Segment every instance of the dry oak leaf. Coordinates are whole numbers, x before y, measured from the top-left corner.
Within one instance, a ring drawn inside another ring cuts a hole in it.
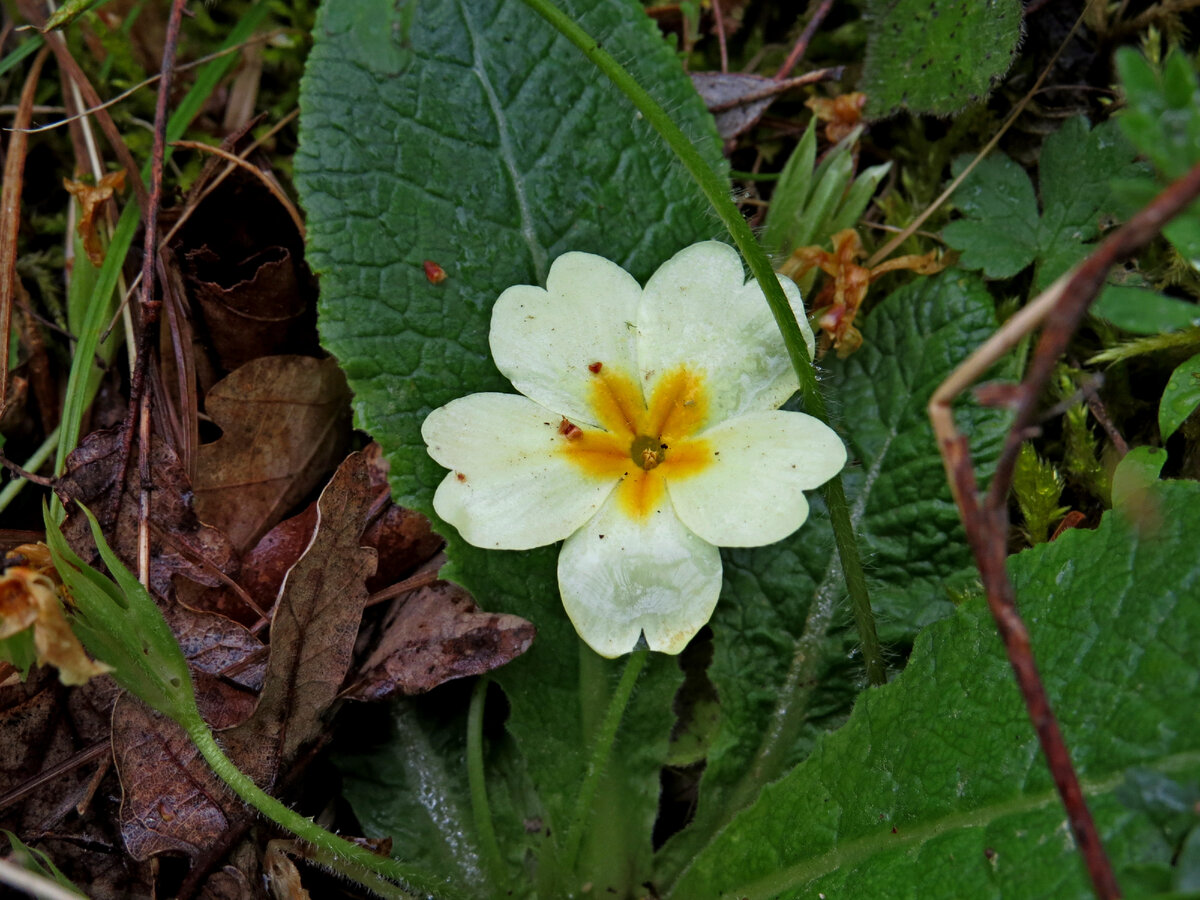
[[[202,853],[247,812],[242,803],[208,766],[185,731],[176,723],[125,694],[114,709],[112,737],[114,758],[123,788],[120,816],[121,832],[127,853],[140,862],[160,852],[178,852],[194,858]],[[253,763],[234,748],[226,748],[232,762],[258,782],[264,773],[254,771]],[[220,727],[242,711],[231,711],[228,719],[218,705],[205,711],[210,725]],[[199,697],[208,693],[203,683],[211,676],[195,677]]]
[[[127,697],[122,699],[114,719],[112,746],[123,788],[120,822],[123,839],[130,854],[141,861],[161,852],[183,852],[193,856],[211,847],[225,831],[248,814],[241,802],[226,789],[175,723]],[[163,611],[191,667],[198,706],[204,719],[215,729],[226,729],[246,720],[254,710],[264,671],[265,655],[263,645],[247,629],[219,615],[191,610],[176,604]],[[274,753],[251,745],[226,748],[240,769],[261,785],[274,781]]]
[[[211,389],[206,400],[206,412],[224,431],[220,439],[199,448],[194,489],[196,510],[202,520],[223,530],[242,554],[319,484],[342,456],[350,435],[350,394],[336,360],[294,356],[275,356],[256,359],[234,371]]]

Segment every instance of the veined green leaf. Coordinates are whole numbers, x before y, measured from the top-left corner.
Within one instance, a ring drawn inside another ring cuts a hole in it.
[[[296,158],[297,183],[309,217],[309,259],[322,277],[321,330],[326,347],[338,357],[354,390],[356,421],[386,448],[396,500],[431,514],[431,495],[445,472],[428,458],[418,429],[429,410],[470,392],[511,389],[491,363],[487,339],[492,302],[510,284],[542,284],[550,261],[568,249],[601,253],[643,280],[680,248],[721,233],[719,224],[684,170],[608,81],[519,0],[419,4],[407,21],[384,9],[368,14],[359,4],[324,4],[302,91],[301,149]],[[549,863],[572,818],[591,730],[604,711],[581,706],[581,666],[592,665],[560,607],[555,569],[556,547],[517,553],[478,551],[444,526],[451,564],[446,573],[470,589],[484,608],[519,613],[537,624],[539,635],[528,654],[493,675],[512,703],[508,728],[519,744],[537,800],[496,827]],[[611,886],[624,891],[645,876],[659,789],[658,778],[672,721],[670,702],[681,675],[673,659],[652,659],[627,710],[610,774],[618,780],[597,809],[582,851],[598,895]],[[566,10],[634,71],[701,146],[714,169],[725,171],[713,123],[676,59],[638,5],[624,0],[575,0]],[[435,286],[423,274],[425,259],[441,265],[448,277]],[[599,682],[617,678],[621,662],[600,664]],[[543,823],[527,833],[522,820]],[[365,802],[387,804],[377,793]]]
[[[1084,898],[1093,896],[986,605],[977,598],[921,635],[906,671],[893,684],[864,693],[845,727],[821,741],[810,757],[736,820],[694,864],[674,895],[687,898],[734,897],[894,896],[897,885],[920,885],[921,898]],[[1167,481],[1151,485],[1135,510],[1108,512],[1097,531],[1075,530],[1012,558],[1010,570],[1043,678],[1110,857],[1118,869],[1153,863],[1169,865],[1173,849],[1145,812],[1131,809],[1116,794],[1131,766],[1194,780],[1200,772],[1200,732],[1194,712],[1200,674],[1194,664],[1200,640],[1200,562],[1178,548],[1191,545],[1200,523],[1200,484]]]
[[[844,477],[856,532],[870,565],[871,595],[883,643],[906,644],[921,626],[953,612],[953,597],[974,581],[974,571],[928,421],[925,406],[938,383],[996,328],[991,298],[976,275],[949,270],[935,277],[919,279],[890,295],[863,323],[864,347],[844,361],[829,361],[828,389],[846,415],[843,428],[853,462]],[[844,717],[861,685],[843,601],[844,589],[822,506],[814,502],[811,519],[795,536],[768,548],[724,551],[727,590],[714,616],[714,659],[709,671],[721,702],[721,719],[700,787],[699,807],[692,826],[663,847],[661,865],[666,884],[738,809],[752,802],[762,788],[806,756],[816,737]],[[970,436],[984,478],[998,453],[1008,416],[964,402],[958,409],[959,422]]]

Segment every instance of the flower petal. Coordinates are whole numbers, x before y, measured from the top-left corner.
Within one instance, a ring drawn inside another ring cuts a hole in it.
[[[435,492],[434,508],[441,518],[458,529],[463,538],[477,547],[519,550],[551,544],[573,533],[598,511],[617,483],[616,479],[592,477],[561,452],[567,438],[558,432],[562,417],[519,395],[485,393],[466,396],[433,411],[424,421],[421,432],[433,460],[452,470]]]
[[[722,569],[719,551],[683,526],[665,495],[650,514],[639,522],[628,516],[613,496],[599,513],[565,542],[558,563],[559,584],[566,612],[583,640],[602,656],[614,657],[633,650],[643,632],[651,650],[677,654],[710,618],[722,585]]]
[[[525,285],[510,287],[501,294],[493,309],[489,342],[497,366],[519,391],[544,406],[582,424],[597,425],[589,402],[590,366],[598,362],[633,375],[635,371],[635,322],[642,291],[636,280],[616,264],[597,255],[571,251],[557,258],[550,267],[546,289]]]
[[[809,508],[803,492],[821,486],[843,468],[847,455],[844,444],[832,429],[811,416],[796,412],[774,411],[750,413],[717,425],[699,435],[713,450],[712,462],[688,478],[668,479],[668,491],[681,521],[701,538],[718,546],[743,547],[771,544],[791,534],[806,520]]]
[[[656,376],[684,366],[703,373],[711,393],[710,422],[717,422],[753,410],[778,409],[799,387],[781,336],[762,291],[753,279],[746,282],[740,258],[734,248],[716,241],[692,245],[676,254],[656,271],[646,285],[638,315],[637,358],[648,396]],[[797,318],[811,357],[815,346],[798,288],[786,276],[778,278]]]

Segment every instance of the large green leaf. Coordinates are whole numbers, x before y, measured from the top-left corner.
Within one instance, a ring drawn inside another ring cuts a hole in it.
[[[868,572],[882,639],[893,644],[909,642],[920,627],[953,611],[952,598],[974,579],[973,568],[927,418],[926,406],[933,390],[995,327],[992,299],[977,276],[953,269],[933,278],[919,279],[889,296],[864,322],[864,347],[845,361],[834,362],[826,384],[842,413],[853,465],[845,472],[846,489]],[[823,508],[816,502],[810,522],[788,541],[766,548],[725,552],[726,591],[713,619],[715,654],[710,673],[721,701],[721,721],[701,784],[700,805],[693,827],[666,846],[661,866],[666,882],[739,809],[753,801],[761,787],[804,758],[817,735],[841,720],[860,685],[853,653],[853,634],[846,634],[841,573]],[[998,451],[1008,417],[966,402],[958,409],[959,421],[972,439],[978,465],[987,473]]]
[[[891,685],[864,693],[845,727],[819,742],[811,757],[770,789],[697,860],[674,893],[680,897],[919,896],[923,898],[1085,898],[1092,894],[986,605],[977,597],[921,635],[906,671]],[[1126,508],[1106,515],[1097,531],[1075,530],[1011,559],[1010,569],[1044,680],[1110,855],[1118,868],[1169,864],[1173,848],[1144,811],[1128,807],[1115,792],[1132,766],[1187,779],[1200,774],[1200,724],[1194,710],[1200,675],[1195,663],[1200,646],[1200,561],[1179,548],[1192,546],[1200,521],[1200,485],[1191,482],[1154,483]]]
[[[1019,0],[935,0],[868,0],[866,14],[869,38],[861,88],[868,95],[868,115],[884,116],[904,107],[914,112],[948,115],[984,98],[1010,67],[1021,37],[1022,11]]]
[[[324,4],[302,88],[301,148],[296,158],[297,182],[309,219],[309,258],[321,277],[321,334],[348,374],[358,424],[386,448],[396,500],[431,514],[432,491],[445,472],[429,459],[418,433],[428,411],[468,392],[511,389],[491,364],[487,335],[493,301],[509,285],[543,283],[550,260],[569,249],[599,252],[642,279],[683,246],[718,234],[719,226],[688,176],[625,100],[575,50],[517,0],[470,0],[397,6],[382,0],[372,3]],[[466,545],[444,526],[453,576],[488,609],[518,613],[538,625],[539,635],[528,654],[495,675],[511,701],[509,728],[518,741],[541,806],[512,813],[543,825],[520,839],[551,854],[570,826],[594,722],[622,663],[601,663],[580,645],[560,606],[555,573],[556,548],[520,553],[482,552]],[[647,666],[626,717],[609,777],[618,779],[617,804],[606,802],[589,812],[592,834],[620,835],[628,851],[619,892],[642,877],[640,861],[648,860],[661,765],[672,720],[670,699],[680,677],[673,659],[656,658]],[[676,59],[637,4],[623,0],[580,0],[563,5],[651,90],[720,171],[725,171],[713,123]],[[597,892],[612,886],[589,837],[582,858],[593,861]],[[448,278],[434,285],[423,272],[426,259],[441,265]],[[592,674],[581,697],[581,668]]]

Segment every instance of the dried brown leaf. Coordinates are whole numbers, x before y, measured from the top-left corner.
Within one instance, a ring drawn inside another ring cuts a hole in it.
[[[67,692],[50,669],[36,669],[26,681],[0,687],[0,794],[23,792],[17,800],[0,810],[0,826],[27,836],[54,830],[69,814],[79,823],[73,808],[90,795],[89,784],[97,769],[94,763],[72,767],[49,780],[36,783],[41,775],[70,760],[80,751],[107,740],[111,706],[117,690],[111,679],[97,679]]]
[[[741,103],[742,98],[755,95],[778,86],[778,82],[766,77],[751,74],[712,72],[694,72],[690,76],[697,91],[713,113],[718,131],[723,140],[734,138],[754,126],[777,97],[778,93]]]
[[[481,674],[506,663],[525,652],[537,633],[532,623],[513,615],[481,612],[465,589],[448,582],[438,581],[397,602],[388,618],[379,644],[363,667],[364,675],[348,695],[356,699],[377,700],[396,694],[416,694],[425,692],[448,680]]]
[[[124,792],[120,816],[122,836],[132,856],[140,861],[161,852],[183,852],[193,857],[213,845],[230,826],[248,813],[216,777],[185,734],[172,721],[127,698],[122,698],[114,715],[112,745]],[[227,729],[247,719],[254,709],[265,666],[264,646],[244,628],[221,616],[174,606],[164,612],[192,668],[197,702],[204,719],[215,729]],[[232,760],[255,781],[268,785],[275,777],[273,753],[248,745],[226,748]]]
[[[263,690],[253,717],[225,734],[227,746],[245,745],[275,751],[280,767],[286,767],[295,757],[298,749],[320,735],[324,717],[345,679],[367,595],[366,580],[375,571],[375,551],[359,545],[364,523],[374,495],[361,452],[347,457],[319,498],[317,530],[306,552],[288,573],[272,618],[269,657]]]
[[[162,852],[177,852],[192,857],[200,855],[244,813],[241,802],[208,766],[185,731],[174,722],[126,695],[119,700],[113,716],[113,738],[114,758],[124,791],[120,814],[122,835],[128,854],[140,861]],[[228,754],[236,765],[256,780],[260,776],[231,747]],[[208,710],[217,716],[210,724],[217,725],[223,720],[218,708]],[[198,676],[197,684],[210,676]]]
[[[222,369],[231,371],[256,358],[303,349],[305,336],[311,333],[313,325],[310,306],[305,297],[296,265],[287,247],[274,246],[263,249],[235,266],[206,246],[186,252],[184,274],[191,294],[198,304],[211,346]]]
[[[243,366],[213,387],[207,398],[207,413],[224,431],[220,439],[199,449],[194,504],[201,519],[223,530],[240,553],[245,551],[318,485],[343,454],[350,432],[349,390],[335,360],[295,356],[262,357]]]
[[[171,577],[174,573],[208,586],[221,583],[217,572],[236,573],[237,561],[229,541],[221,532],[201,522],[192,507],[192,490],[178,457],[166,443],[154,438],[151,445],[150,464],[152,476],[150,588],[161,597],[169,597]],[[136,443],[132,455],[134,459],[125,473],[125,491],[118,490],[123,465],[122,448],[123,428],[90,433],[68,458],[66,473],[54,487],[69,511],[63,530],[69,544],[85,560],[96,566],[98,558],[85,515],[69,501],[79,500],[97,516],[115,552],[128,565],[135,568],[137,542],[139,485],[137,476]]]

